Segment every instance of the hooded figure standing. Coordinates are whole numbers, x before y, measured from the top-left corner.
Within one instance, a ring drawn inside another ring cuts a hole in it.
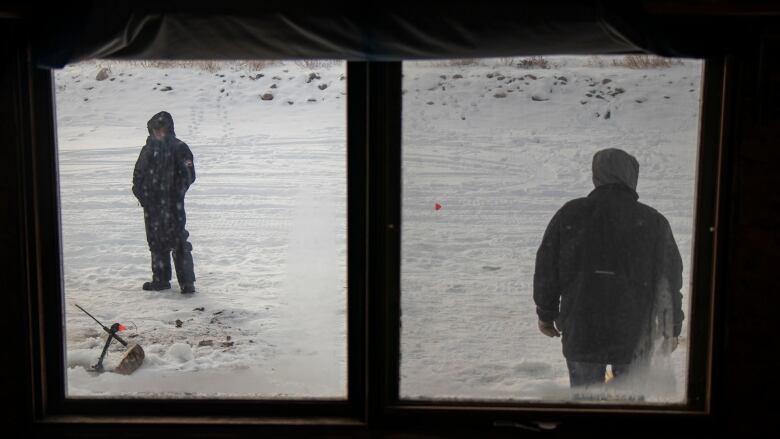
[[[681,303],[682,263],[668,220],[656,210],[639,202],[636,191],[639,165],[634,157],[619,149],[604,149],[593,156],[593,180],[595,188],[588,196],[568,202],[555,214],[547,228],[537,253],[533,296],[536,304],[540,331],[550,337],[562,336],[563,353],[567,363],[572,389],[604,384],[607,364],[611,366],[615,378],[647,365],[653,352],[654,340],[663,337],[662,350],[669,353],[676,348],[684,316]]]
[[[192,153],[185,143],[176,138],[173,120],[169,113],[162,111],[151,118],[147,124],[149,135],[136,163],[133,175],[133,192],[143,208],[147,240],[151,254],[152,281],[143,284],[143,289],[157,291],[171,288],[171,253],[172,253],[176,274],[182,293],[195,293],[194,285],[195,279],[192,254],[192,246],[187,240],[189,234],[185,228],[186,218],[184,203],[185,194],[190,186],[195,180],[195,172]]]

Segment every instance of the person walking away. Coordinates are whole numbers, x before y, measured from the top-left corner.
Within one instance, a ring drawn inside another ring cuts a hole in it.
[[[668,220],[654,208],[638,202],[637,187],[639,164],[634,157],[619,149],[605,149],[594,154],[592,165],[594,189],[588,196],[570,201],[560,208],[549,223],[536,256],[533,296],[537,309],[539,331],[550,337],[562,337],[563,354],[566,360],[572,389],[604,385],[606,368],[610,364],[614,378],[640,371],[649,364],[655,339],[663,337],[662,347],[668,354],[676,348],[684,317],[682,306],[682,262]]]

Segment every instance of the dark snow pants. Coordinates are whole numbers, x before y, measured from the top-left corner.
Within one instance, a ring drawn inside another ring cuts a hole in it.
[[[605,377],[607,364],[599,363],[591,363],[571,361],[566,361],[569,372],[571,388],[576,388],[597,386],[605,383]],[[623,375],[629,370],[629,365],[612,365],[612,373],[615,378]]]
[[[172,276],[171,261],[172,255],[178,283],[182,285],[195,282],[194,267],[192,255],[192,245],[187,240],[189,234],[186,230],[182,230],[181,237],[177,242],[173,249],[150,249],[153,278],[154,282],[169,282]]]
[[[163,214],[156,212],[152,213],[145,209],[145,215],[147,238],[151,254],[151,265],[154,282],[170,282],[172,276],[171,261],[172,255],[177,279],[180,285],[191,284],[195,282],[194,266],[192,255],[192,245],[187,240],[189,233],[185,228],[186,222],[186,215],[183,208],[183,203],[179,203],[179,207],[174,212],[174,221],[168,222],[162,221]]]

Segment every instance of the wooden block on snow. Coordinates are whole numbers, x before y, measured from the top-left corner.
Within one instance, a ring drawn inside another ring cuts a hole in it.
[[[118,366],[115,368],[114,372],[125,375],[131,374],[140,367],[143,363],[145,356],[144,352],[140,345],[136,344],[132,344],[128,349],[120,361]]]

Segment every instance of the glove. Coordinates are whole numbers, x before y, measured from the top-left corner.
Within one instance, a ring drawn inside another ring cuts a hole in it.
[[[544,322],[546,321],[538,320],[538,326],[539,330],[545,335],[549,337],[560,337],[560,333],[556,327],[554,321]]]
[[[664,337],[659,350],[662,354],[669,355],[678,347],[679,342],[678,337]]]

